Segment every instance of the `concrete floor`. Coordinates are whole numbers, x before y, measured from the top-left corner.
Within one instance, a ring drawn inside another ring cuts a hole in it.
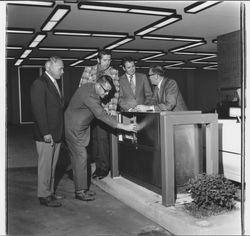
[[[30,126],[24,126],[22,127],[17,126],[13,127],[8,127],[8,150],[7,191],[7,225],[8,235],[34,235],[87,236],[130,236],[134,235],[147,236],[159,236],[172,235],[171,233],[126,205],[102,190],[97,186],[92,183],[92,189],[97,192],[96,200],[92,202],[84,202],[74,199],[74,189],[72,180],[66,174],[62,175],[58,187],[58,192],[63,194],[67,197],[62,201],[63,206],[60,208],[49,208],[40,205],[36,196],[37,169],[34,143],[32,137]]]

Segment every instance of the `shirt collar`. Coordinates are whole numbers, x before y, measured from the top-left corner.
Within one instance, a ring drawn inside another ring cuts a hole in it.
[[[55,82],[55,80],[46,70],[45,72],[49,78],[50,78],[53,83]]]
[[[157,86],[159,89],[159,91],[163,80],[164,79],[162,79]]]

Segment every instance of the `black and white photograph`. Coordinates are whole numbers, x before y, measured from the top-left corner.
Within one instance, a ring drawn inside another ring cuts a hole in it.
[[[250,4],[246,1],[184,1],[66,0],[42,0],[16,1],[0,2],[1,28],[1,76],[3,81],[1,86],[1,159],[0,200],[1,212],[0,235],[97,236],[164,236],[187,235],[250,235],[249,171],[250,165],[248,140],[250,135],[249,112],[249,43],[249,14]]]

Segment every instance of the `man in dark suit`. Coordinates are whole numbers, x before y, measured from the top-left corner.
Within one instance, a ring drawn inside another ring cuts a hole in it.
[[[64,67],[63,62],[59,57],[51,57],[45,64],[45,73],[33,82],[31,89],[31,103],[35,121],[34,130],[34,137],[38,154],[38,197],[41,204],[50,207],[60,207],[61,203],[57,201],[64,197],[54,193],[54,184],[55,170],[59,155],[62,137],[63,137],[64,104],[62,95],[56,81],[60,79],[64,71],[63,72]]]
[[[122,111],[131,111],[139,104],[148,104],[152,96],[152,92],[150,84],[147,77],[143,74],[141,73],[137,73],[136,70],[133,58],[129,57],[125,57],[122,61],[122,65],[123,69],[125,72],[120,78],[120,88],[119,105]]]
[[[152,66],[149,70],[149,77],[151,82],[154,86],[154,90],[152,99],[149,103],[150,106],[140,105],[138,105],[135,109],[138,111],[145,111],[149,110],[158,111],[183,111],[187,110],[187,107],[182,96],[177,84],[175,80],[167,78],[167,74],[166,69],[160,66]]]
[[[123,129],[123,130],[136,132],[137,126],[136,124],[130,124],[126,125],[118,122],[114,117],[108,115],[101,103],[101,99],[108,95],[111,89],[114,85],[112,79],[109,75],[103,75],[97,79],[96,83],[86,83],[79,87],[73,95],[65,113],[65,136],[70,155],[72,165],[75,190],[75,198],[79,200],[86,201],[94,200],[95,193],[89,189],[87,161],[87,153],[86,148],[89,143],[90,137],[90,123],[95,117],[113,128]]]

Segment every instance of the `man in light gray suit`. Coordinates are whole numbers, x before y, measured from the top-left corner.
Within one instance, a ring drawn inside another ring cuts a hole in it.
[[[113,128],[121,129],[129,131],[137,132],[137,124],[123,124],[118,122],[115,118],[108,115],[101,104],[101,99],[108,95],[113,86],[113,82],[111,77],[107,75],[103,75],[97,79],[96,83],[86,83],[77,89],[74,95],[73,95],[65,113],[65,136],[71,160],[75,187],[75,198],[79,200],[86,201],[94,200],[95,193],[89,189],[88,179],[87,158],[87,154],[86,147],[88,146],[90,138],[90,123],[95,117]]]
[[[131,111],[139,104],[143,104],[147,105],[149,101],[150,101],[152,96],[152,92],[150,84],[148,79],[146,75],[141,73],[137,73],[136,71],[135,64],[133,58],[129,57],[125,57],[122,61],[122,65],[123,69],[125,72],[120,78],[120,92],[119,101],[118,103],[120,107],[121,111]]]

